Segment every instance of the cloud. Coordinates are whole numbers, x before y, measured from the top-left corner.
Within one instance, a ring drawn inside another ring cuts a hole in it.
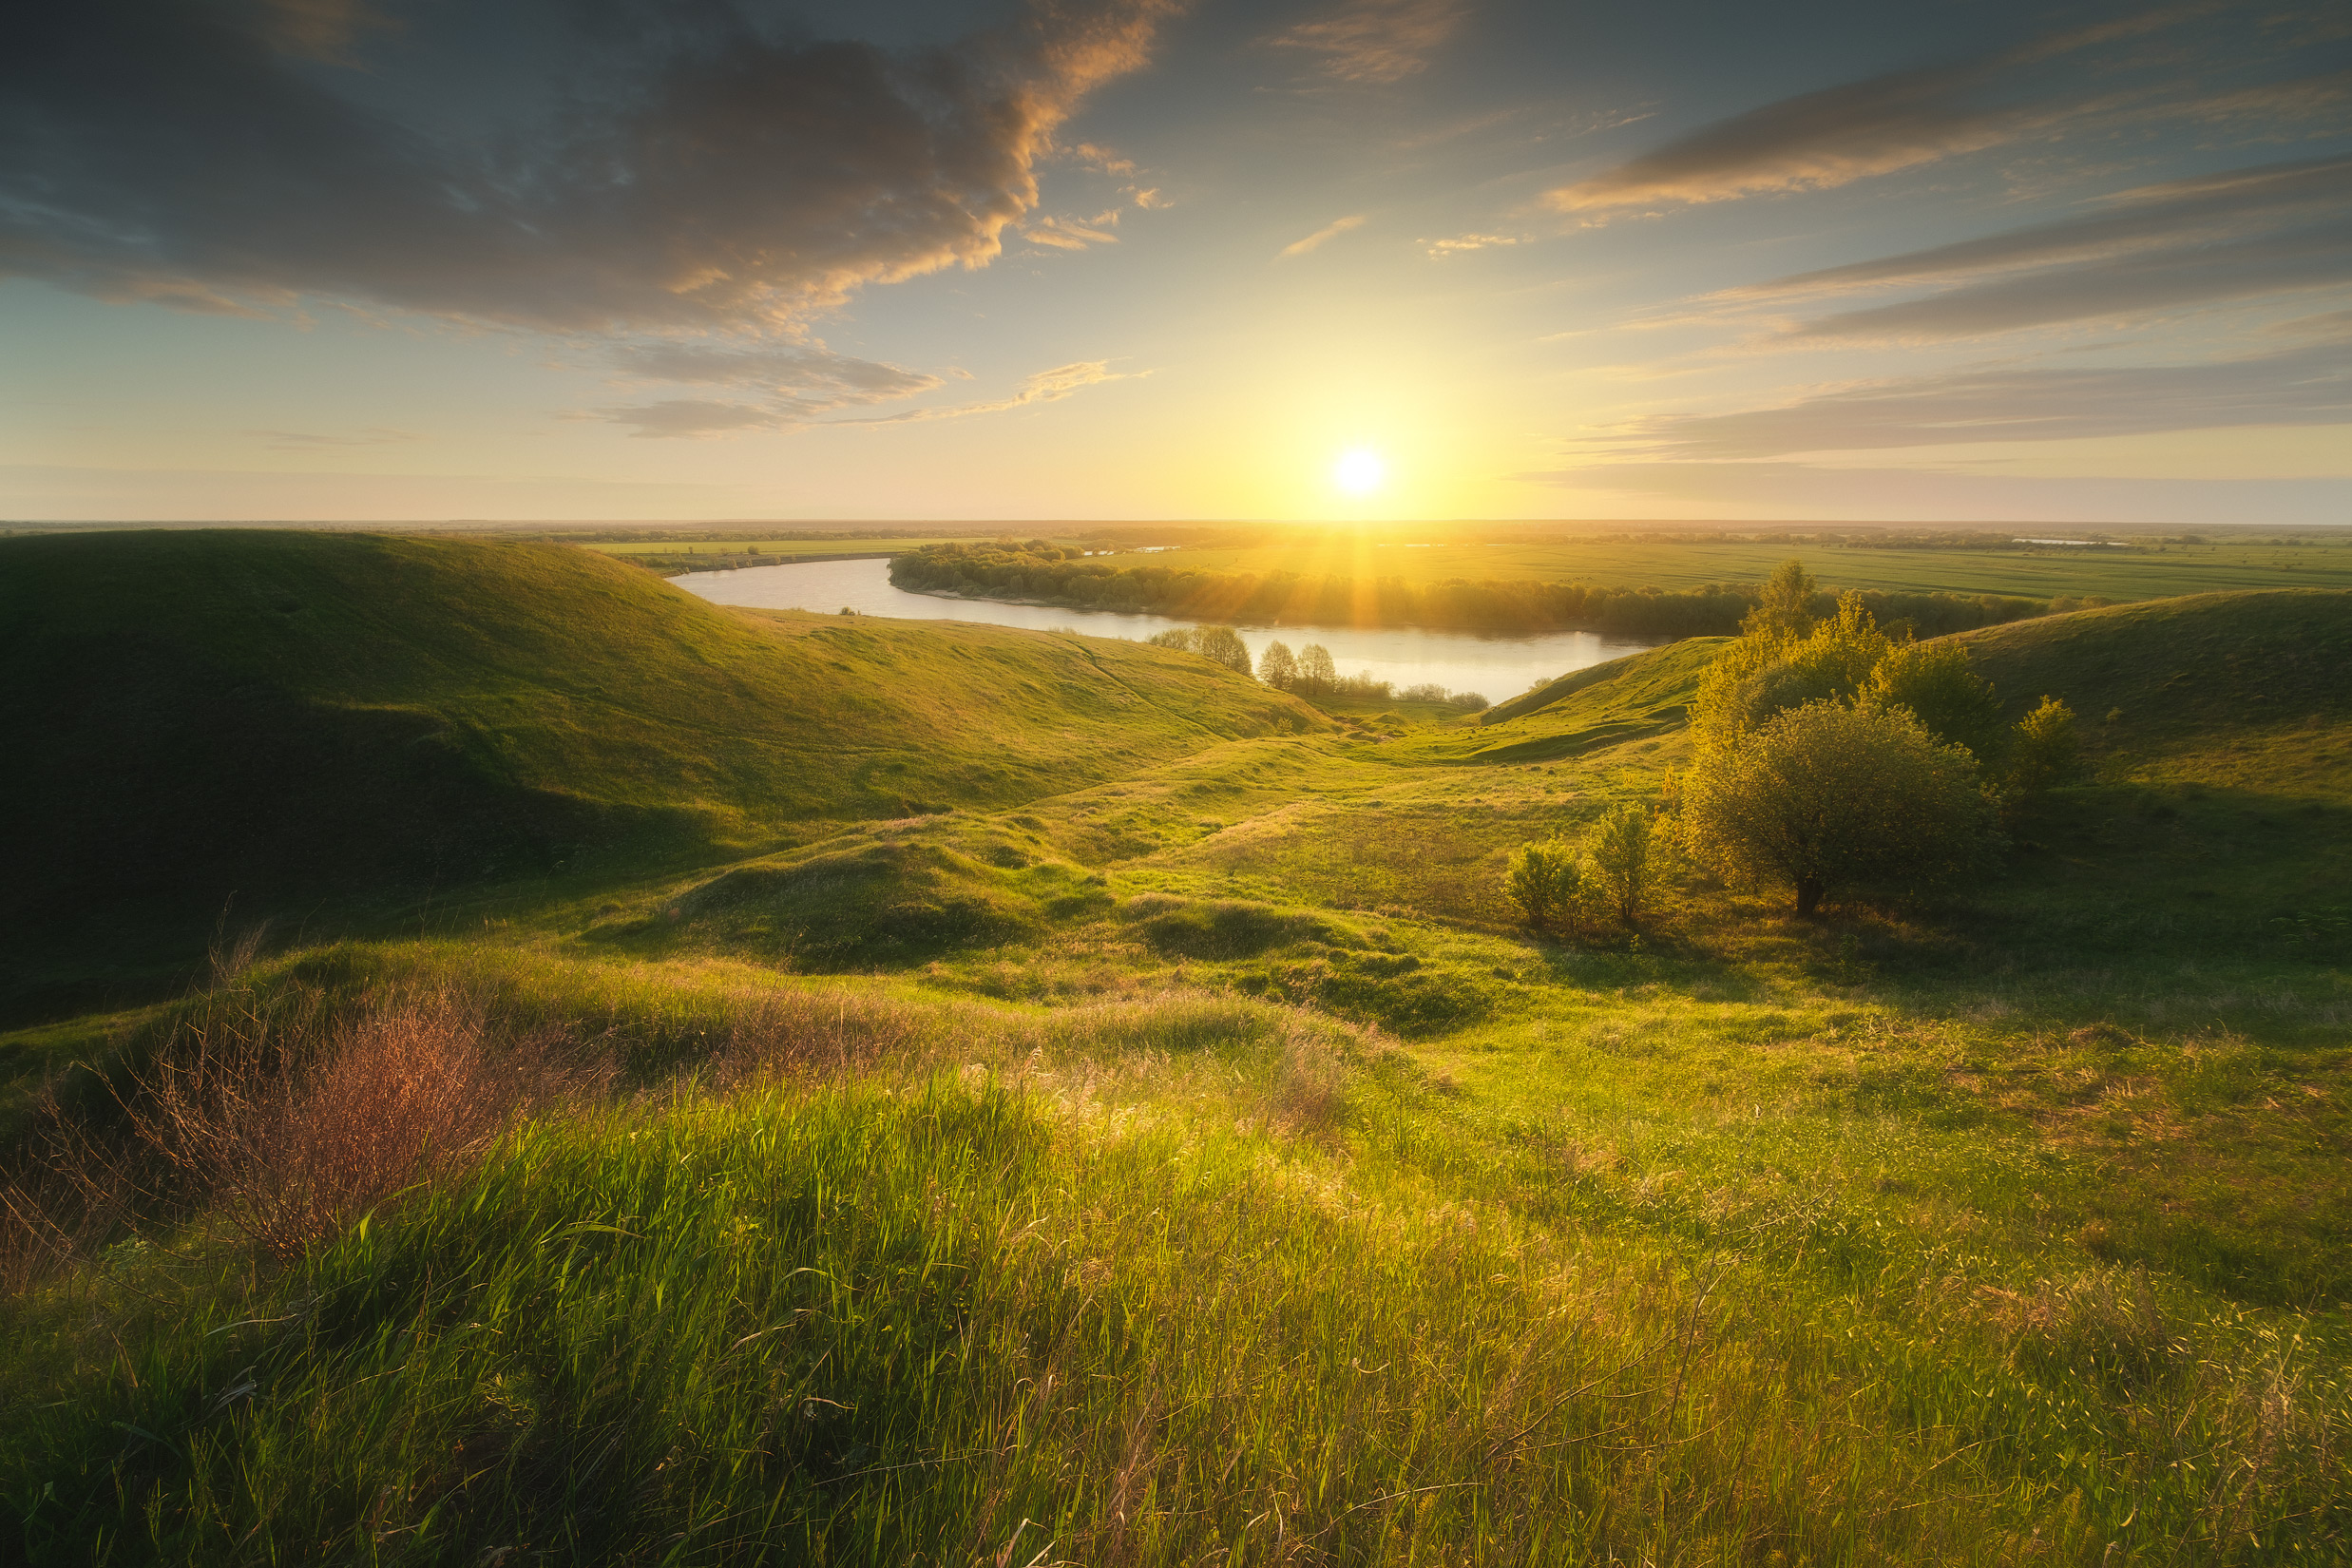
[[[244,433],[260,438],[272,450],[307,450],[338,448],[373,446],[411,442],[423,439],[419,433],[393,429],[377,427],[344,435],[273,430],[254,430]]]
[[[1735,302],[1835,296],[1885,287],[1954,282],[1955,286],[1924,297],[1841,313],[1803,324],[1791,335],[1824,339],[1950,337],[2085,319],[2101,319],[2298,290],[2341,286],[2352,280],[2352,157],[2264,165],[2150,186],[2110,197],[2090,214],[1961,242],[1787,277],[1715,296]]]
[[[2294,119],[2325,112],[2340,95],[2332,78],[2250,88],[2184,105],[2179,83],[2138,79],[2119,86],[2101,71],[2101,91],[2085,92],[2081,68],[2061,85],[2036,87],[2036,68],[2075,54],[2185,25],[2213,8],[2191,5],[2157,10],[1943,66],[1888,73],[1788,98],[1711,124],[1601,174],[1547,193],[1544,201],[1558,211],[1585,217],[1833,187],[2003,145],[2065,126],[2160,114],[2213,120],[2239,118]]]
[[[1669,416],[1641,421],[1626,430],[1619,452],[1654,460],[1712,462],[1817,452],[1982,443],[2078,439],[2237,427],[2352,425],[2352,361],[2342,342],[2322,338],[2278,353],[2212,363],[2083,369],[2013,367],[1958,372],[1870,383],[1818,394],[1784,406],[1716,414]]]
[[[0,274],[34,277],[99,296],[237,310],[312,296],[554,333],[772,329],[873,284],[988,261],[1038,201],[1036,167],[1057,128],[1095,86],[1140,67],[1175,0],[1042,0],[1018,23],[945,48],[894,52],[858,42],[782,39],[718,2],[687,10],[625,0],[583,9],[523,55],[564,60],[566,101],[498,132],[466,131],[448,110],[303,58],[288,43],[359,49],[373,40],[356,7],[286,0],[249,12],[195,0],[89,0],[20,18],[0,59]],[[548,84],[522,78],[497,86],[516,106],[546,103]]]
[[[1424,242],[1430,257],[1439,258],[1488,248],[1513,246],[1522,242],[1519,237],[1490,234],[1470,233],[1451,238]]]
[[[1024,228],[1022,236],[1034,243],[1063,250],[1084,250],[1096,244],[1116,244],[1119,239],[1112,230],[1119,222],[1119,209],[1112,209],[1086,220],[1073,220],[1050,216]]]
[[[1317,65],[1325,74],[1351,83],[1379,86],[1391,85],[1425,68],[1431,56],[1460,27],[1471,10],[1468,0],[1350,0],[1328,16],[1296,26],[1267,40],[1272,47],[1303,49],[1319,57]]]
[[[1334,238],[1361,226],[1367,220],[1365,215],[1353,215],[1339,219],[1321,229],[1285,247],[1277,253],[1275,259],[1286,259],[1309,253]]]
[[[2000,144],[2050,117],[2050,110],[1981,104],[1974,100],[1997,76],[1994,61],[1979,61],[1960,66],[1890,74],[1791,98],[1713,124],[1603,174],[1547,194],[1548,205],[1572,214],[1716,201],[1756,194],[1830,187]]]
[[[963,405],[925,407],[885,415],[825,421],[833,424],[877,424],[920,422],[1004,411],[1022,407],[1060,401],[1087,387],[1112,381],[1139,378],[1151,373],[1120,373],[1110,371],[1108,361],[1074,362],[1029,375],[1013,394],[1004,398]]]
[[[775,431],[819,425],[870,425],[914,423],[969,416],[1060,401],[1091,385],[1136,377],[1138,373],[1114,373],[1106,361],[1076,362],[1031,374],[1008,396],[967,404],[920,407],[887,414],[826,418],[824,414],[906,393],[882,390],[869,395],[848,389],[829,396],[817,390],[792,392],[756,401],[741,399],[668,399],[647,404],[597,410],[590,415],[633,427],[632,434],[642,437],[710,437],[755,430]],[[925,391],[942,384],[936,378],[922,377]]]
[[[773,430],[812,423],[828,412],[920,394],[944,385],[939,376],[832,353],[820,342],[747,345],[724,341],[689,342],[657,339],[618,345],[607,355],[614,370],[631,379],[738,387],[755,395],[731,399],[683,398],[596,410],[592,415],[627,425],[640,436],[708,436],[752,430]]]

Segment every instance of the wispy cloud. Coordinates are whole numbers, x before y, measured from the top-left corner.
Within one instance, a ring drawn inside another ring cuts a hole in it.
[[[1023,238],[1034,243],[1062,250],[1084,250],[1098,244],[1115,244],[1119,237],[1113,231],[1119,219],[1119,209],[1110,209],[1091,219],[1078,220],[1050,216],[1028,225],[1022,231]]]
[[[2074,61],[2063,74],[2041,70],[2056,62],[2190,24],[2212,9],[2188,4],[2063,33],[1953,64],[1884,74],[1788,98],[1711,124],[1611,169],[1546,194],[1548,206],[1595,222],[1612,215],[1839,186],[2061,131],[2154,117],[2187,121],[2290,123],[2341,117],[2347,87],[2343,72],[2201,95],[2180,77],[2084,70]]]
[[[278,450],[298,450],[379,446],[420,441],[424,436],[414,431],[372,426],[353,433],[326,433],[272,430],[255,430],[244,432],[261,439],[269,449]]]
[[[1275,255],[1277,260],[1294,258],[1312,251],[1330,239],[1363,225],[1367,220],[1366,215],[1352,215],[1339,219],[1282,249]]]
[[[1841,312],[1800,324],[1788,335],[1800,339],[1910,339],[1956,337],[2088,319],[2111,319],[2295,291],[2352,286],[2352,157],[2265,165],[2144,187],[2107,198],[2084,215],[1948,245],[1788,277],[1724,293],[1715,300],[1736,305],[1856,296],[1892,288],[1951,285],[1922,297]]]
[[[829,395],[821,391],[784,393],[758,399],[666,399],[647,404],[597,410],[590,416],[630,426],[634,435],[650,438],[719,436],[755,431],[777,431],[824,425],[872,425],[916,423],[966,417],[1061,401],[1089,386],[1148,374],[1112,371],[1109,361],[1082,361],[1032,373],[1006,396],[963,404],[924,406],[884,414],[843,417],[840,411],[941,386],[937,378],[894,373],[924,384],[898,390],[844,388]]]
[[[1439,258],[1490,248],[1514,246],[1521,242],[1520,237],[1494,234],[1470,233],[1444,239],[1423,241],[1430,257]]]
[[[607,355],[613,369],[626,379],[740,388],[737,396],[726,398],[677,398],[596,410],[592,416],[621,424],[640,436],[706,436],[753,430],[774,430],[810,423],[830,412],[917,395],[944,385],[937,375],[832,353],[822,342],[752,343],[725,340],[687,341],[654,339],[618,345]]]
[[[1991,368],[1880,381],[1826,392],[1780,406],[1716,414],[1664,416],[1637,422],[1621,431],[1614,454],[1652,460],[1708,462],[1835,451],[2107,437],[2253,426],[2306,426],[2352,423],[2352,360],[2339,335],[2321,331],[2315,340],[2280,352],[2211,363],[2072,369],[2029,366]]]
[[[1030,374],[1013,393],[1003,398],[962,405],[927,407],[888,415],[826,421],[832,424],[864,424],[905,423],[965,417],[1061,401],[1088,387],[1126,379],[1139,379],[1150,372],[1112,372],[1107,361],[1076,362]]]
[[[1548,205],[1572,215],[1710,202],[1760,194],[1835,186],[2001,144],[2053,110],[1979,105],[1975,98],[1997,75],[1994,62],[1980,61],[1956,67],[1890,74],[1795,97],[1726,120],[1604,173],[1549,193]]]
[[[1305,50],[1316,56],[1318,68],[1326,75],[1351,83],[1378,86],[1391,85],[1425,68],[1434,53],[1458,30],[1472,8],[1469,0],[1350,0],[1327,15],[1296,26],[1267,40],[1273,47]]]

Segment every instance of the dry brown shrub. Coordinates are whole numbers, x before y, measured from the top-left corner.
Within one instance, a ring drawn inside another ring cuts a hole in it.
[[[0,1283],[16,1290],[142,1218],[172,1219],[206,1210],[271,1257],[291,1258],[335,1233],[358,1214],[473,1158],[515,1116],[609,1087],[611,1067],[552,1032],[495,1041],[481,1004],[452,992],[391,996],[339,1020],[316,1007],[282,1015],[211,1007],[162,1046],[115,1096],[119,1120],[102,1128],[50,1101],[23,1165],[0,1189]]]

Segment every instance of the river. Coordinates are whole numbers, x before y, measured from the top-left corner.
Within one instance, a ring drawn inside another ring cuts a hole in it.
[[[1592,632],[1562,632],[1525,636],[1491,636],[1425,629],[1240,625],[1234,628],[1256,658],[1271,641],[1284,640],[1294,651],[1310,642],[1328,648],[1342,677],[1365,673],[1401,688],[1433,682],[1452,692],[1477,692],[1492,701],[1505,700],[1535,683],[1653,646],[1655,642],[1607,639]],[[949,620],[1041,630],[1066,628],[1091,636],[1140,641],[1161,631],[1195,623],[1147,614],[1128,614],[913,594],[891,585],[886,559],[860,559],[686,574],[669,580],[682,589],[717,604],[832,612],[845,607],[865,615],[911,620]]]

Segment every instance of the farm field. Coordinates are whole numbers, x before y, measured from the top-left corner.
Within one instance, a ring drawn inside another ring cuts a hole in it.
[[[2319,531],[2250,539],[2214,530],[2196,545],[2177,542],[2186,530],[2150,531],[2129,550],[2011,546],[1897,548],[1872,545],[1866,533],[1851,533],[1833,545],[1796,545],[1784,539],[1612,540],[1577,537],[1468,544],[1406,542],[1381,532],[1349,537],[1322,533],[1296,544],[1240,548],[1176,547],[1150,557],[1154,564],[1206,572],[1404,579],[1414,585],[1463,580],[1574,582],[1610,587],[1679,589],[1758,583],[1792,552],[1804,554],[1826,588],[2002,595],[2046,600],[2060,596],[2128,601],[2211,591],[2292,586],[2352,587],[2352,540]],[[2096,530],[2038,526],[2009,531],[2053,537],[2094,537]]]
[[[0,1536],[33,1561],[808,1559],[824,1562],[2338,1562],[2352,1540],[2352,591],[2237,589],[2038,618],[1958,638],[2013,719],[2049,693],[2081,713],[2088,771],[2015,819],[1996,864],[1933,896],[1834,900],[1820,919],[1677,861],[1641,921],[1530,934],[1499,891],[1513,851],[1670,794],[1694,756],[1687,709],[1727,639],[1685,639],[1464,717],[1433,704],[1296,698],[1188,655],[1057,634],[716,609],[578,549],[225,534],[0,543],[26,593],[0,655],[28,690],[100,606],[48,602],[105,549],[122,609],[170,652],[107,677],[125,712],[193,690],[299,715],[401,715],[336,731],[327,759],[220,776],[165,814],[191,848],[164,886],[126,882],[23,978],[0,1055],[0,1121],[13,1149],[0,1379]],[[239,1073],[306,1150],[390,1118],[427,1119],[447,1150],[336,1208],[316,1171],[170,1092],[192,1062]],[[365,844],[408,835],[387,762],[439,736],[441,784],[504,853],[424,864]],[[165,1145],[208,1152],[131,1192],[67,1184],[64,1128],[144,1148],[106,1107],[182,1105]],[[29,796],[62,848],[23,930],[106,850],[99,827],[164,803],[181,768],[107,794]],[[223,914],[244,797],[320,825],[303,858]],[[35,771],[85,770],[121,741],[95,722]],[[488,606],[530,595],[545,613],[503,631]]]

